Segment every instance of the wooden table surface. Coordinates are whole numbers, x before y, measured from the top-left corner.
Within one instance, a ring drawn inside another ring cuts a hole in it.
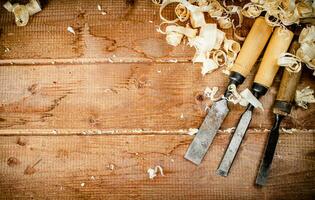
[[[315,199],[315,105],[310,105],[308,110],[294,107],[290,116],[283,121],[282,127],[295,130],[292,134],[281,132],[268,183],[263,189],[255,187],[254,182],[268,133],[273,121],[272,106],[280,80],[279,73],[268,93],[262,99],[265,111],[255,110],[252,122],[228,177],[219,177],[215,172],[231,137],[228,128],[235,127],[244,108],[231,105],[231,111],[222,126],[202,164],[197,166],[185,160],[183,156],[194,136],[186,135],[189,128],[198,128],[206,115],[204,107],[211,102],[202,97],[205,87],[218,86],[221,94],[225,89],[228,79],[220,70],[203,77],[200,72],[200,65],[190,62],[195,50],[185,45],[175,47],[169,46],[165,40],[165,36],[155,30],[160,21],[157,7],[148,0],[139,0],[133,5],[121,0],[113,1],[95,1],[81,0],[77,1],[55,0],[48,3],[44,10],[31,18],[28,25],[24,27],[17,27],[11,14],[0,7],[0,199],[22,198],[49,199],[93,198],[100,199]],[[299,89],[309,85],[315,89],[314,79],[309,69],[304,69]],[[158,165],[163,167],[165,176],[158,176],[152,180],[148,179],[147,169]],[[246,36],[254,20],[246,19],[239,34]],[[252,73],[241,88],[249,87],[253,77]],[[99,3],[108,14],[104,15],[96,9]],[[72,26],[76,34],[72,34],[67,31],[67,26]],[[228,37],[232,39],[231,30],[226,30]],[[171,16],[172,12],[168,10],[165,14]]]

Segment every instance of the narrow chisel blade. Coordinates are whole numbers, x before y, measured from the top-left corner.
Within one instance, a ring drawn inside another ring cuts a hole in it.
[[[258,174],[256,178],[256,184],[262,186],[266,184],[267,178],[269,174],[269,170],[273,159],[277,144],[279,136],[279,126],[281,119],[283,118],[278,116],[278,117],[271,130],[269,135],[268,140],[267,146],[265,150],[264,156],[261,164],[259,170]]]
[[[184,157],[192,162],[197,165],[199,165],[207,152],[217,132],[229,111],[229,110],[227,106],[227,99],[223,99],[219,101],[214,103],[208,113],[192,142],[189,147]]]
[[[243,113],[243,114],[240,120],[232,138],[227,150],[226,151],[218,169],[217,170],[217,174],[221,175],[222,176],[227,176],[230,168],[238,150],[243,138],[250,123],[252,116],[252,110],[248,110]]]

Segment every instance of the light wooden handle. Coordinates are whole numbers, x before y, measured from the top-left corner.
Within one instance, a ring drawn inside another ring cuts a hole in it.
[[[294,97],[297,86],[301,75],[301,69],[299,72],[295,73],[289,72],[289,71],[285,69],[282,77],[279,90],[277,95],[276,100],[285,102],[290,103],[291,103]]]
[[[301,76],[302,70],[296,73],[289,72],[288,70],[284,69],[278,93],[276,99],[277,101],[281,101],[285,102],[290,103],[293,101],[295,94],[296,89]],[[299,47],[300,46],[298,42],[297,41],[293,41],[291,45],[289,51],[290,53],[295,54],[296,51]]]
[[[255,20],[255,21],[248,35],[245,40],[245,41],[237,58],[231,70],[232,71],[240,73],[242,76],[246,77],[250,72],[256,62],[258,58],[265,46],[273,30],[273,28],[267,24],[264,18],[260,17]]]
[[[273,33],[271,37],[270,41],[265,52],[261,63],[255,78],[254,82],[259,84],[268,88],[272,85],[273,80],[279,68],[279,66],[277,63],[278,58],[281,53],[285,53],[288,49],[293,38],[294,34],[290,30],[277,27]]]

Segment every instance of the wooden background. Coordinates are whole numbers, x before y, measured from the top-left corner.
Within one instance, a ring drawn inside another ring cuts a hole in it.
[[[195,50],[184,45],[175,48],[165,43],[165,36],[156,32],[156,26],[160,23],[158,8],[148,0],[137,0],[133,5],[122,0],[112,1],[67,1],[55,0],[49,2],[43,11],[32,17],[26,27],[17,27],[11,14],[0,8],[0,181],[0,199],[20,198],[51,199],[81,198],[114,199],[315,199],[315,106],[311,104],[306,112],[300,108],[294,108],[291,115],[282,123],[282,127],[297,129],[291,134],[281,132],[280,138],[268,183],[263,189],[255,187],[254,182],[268,133],[272,123],[273,115],[271,110],[280,80],[279,74],[266,96],[262,98],[265,111],[255,110],[252,122],[229,175],[225,178],[214,174],[231,136],[226,130],[235,127],[244,108],[231,105],[231,111],[221,128],[202,164],[198,167],[185,160],[183,156],[193,137],[186,134],[189,128],[198,128],[206,114],[203,108],[211,103],[202,96],[205,87],[218,86],[222,94],[229,80],[218,70],[210,75],[202,76],[200,66],[190,63]],[[159,176],[152,180],[148,179],[147,169],[159,164],[164,168],[165,177]],[[315,87],[310,71],[305,68],[299,89],[309,85]],[[246,36],[253,21],[246,18],[240,34]],[[252,73],[241,88],[249,87],[253,77]],[[108,14],[104,15],[96,9],[99,3]],[[72,26],[77,34],[67,32],[67,26]],[[232,39],[231,30],[226,30],[228,37]],[[167,10],[165,15],[172,16],[171,10]]]

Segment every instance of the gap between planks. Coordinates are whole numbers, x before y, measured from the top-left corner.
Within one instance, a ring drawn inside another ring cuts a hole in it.
[[[88,135],[94,136],[97,135],[183,135],[187,136],[190,129],[159,130],[145,129],[138,128],[140,129],[105,129],[107,130],[101,129],[6,129],[0,130],[0,136],[54,136],[52,135],[60,136],[83,135],[81,136]],[[315,129],[280,129],[280,134],[311,133],[315,134]],[[247,134],[260,133],[265,133],[271,130],[264,128],[252,128],[247,130]],[[233,134],[236,127],[231,127],[233,128],[221,129],[218,132],[218,134]]]
[[[131,64],[136,63],[134,64],[153,63],[157,64],[164,63],[189,63],[193,64],[191,60],[185,59],[164,58],[162,59],[117,59],[113,58],[109,57],[111,58],[81,58],[59,59],[6,59],[0,60],[0,66],[15,65],[47,65],[68,64],[120,64]]]

